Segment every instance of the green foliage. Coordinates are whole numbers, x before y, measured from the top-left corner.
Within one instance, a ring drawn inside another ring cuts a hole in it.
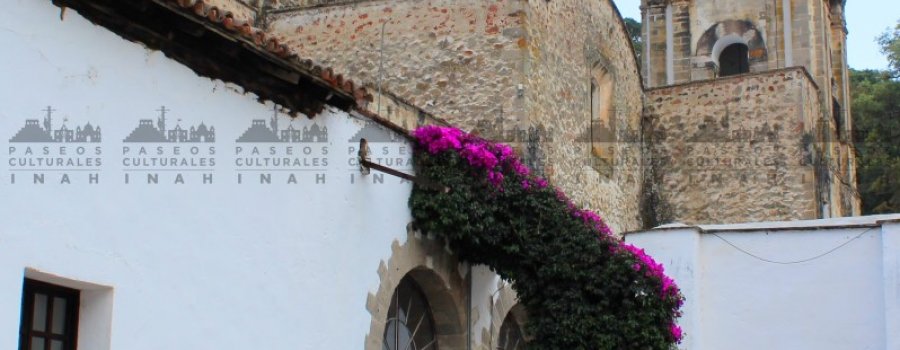
[[[890,73],[870,70],[858,71],[851,69],[852,113],[854,121],[855,137],[854,141],[858,154],[857,163],[858,187],[861,194],[864,214],[893,213],[900,213],[900,143],[897,138],[900,134],[900,82],[890,79]]]
[[[900,22],[899,20],[893,30],[889,30],[884,33],[877,39],[883,53],[887,56],[892,76],[895,78],[900,78]]]
[[[465,262],[488,266],[511,283],[528,314],[527,333],[534,337],[527,348],[544,350],[611,349],[672,349],[676,341],[669,327],[678,315],[678,309],[683,299],[681,295],[661,296],[661,282],[638,268],[633,255],[613,253],[619,241],[609,236],[600,235],[583,222],[573,218],[567,205],[551,187],[523,189],[523,177],[507,172],[499,189],[486,180],[485,170],[472,168],[458,153],[450,151],[433,154],[420,150],[416,152],[417,175],[436,181],[452,190],[446,192],[429,187],[416,186],[409,201],[418,228],[445,238],[453,251]]]
[[[637,58],[637,63],[639,67],[641,66],[643,54],[643,46],[642,27],[641,23],[631,18],[624,18],[625,25],[633,45]]]

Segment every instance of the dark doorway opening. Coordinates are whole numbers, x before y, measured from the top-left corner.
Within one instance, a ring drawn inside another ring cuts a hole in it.
[[[749,49],[747,45],[743,44],[732,44],[724,49],[719,57],[720,71],[720,76],[725,77],[749,72]]]

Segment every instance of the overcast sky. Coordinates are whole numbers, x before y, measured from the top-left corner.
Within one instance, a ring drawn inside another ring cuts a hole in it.
[[[875,40],[878,35],[894,25],[900,20],[900,0],[848,0],[846,9],[848,33],[848,63],[851,68],[860,69],[887,69],[887,62],[885,58],[880,52]],[[623,16],[640,20],[640,0],[614,0]]]

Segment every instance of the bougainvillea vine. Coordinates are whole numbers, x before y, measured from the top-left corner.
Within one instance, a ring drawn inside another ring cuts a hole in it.
[[[443,236],[463,261],[487,265],[512,284],[528,314],[526,329],[533,339],[527,346],[531,349],[670,349],[682,340],[682,331],[675,321],[680,315],[683,297],[673,280],[665,274],[664,268],[641,249],[626,243],[616,236],[599,215],[589,210],[580,209],[560,190],[549,186],[546,180],[535,175],[517,157],[510,146],[491,142],[450,127],[426,126],[415,130],[417,174],[440,183],[451,191],[441,191],[431,187],[416,186],[410,199],[410,204],[416,223],[421,229]]]

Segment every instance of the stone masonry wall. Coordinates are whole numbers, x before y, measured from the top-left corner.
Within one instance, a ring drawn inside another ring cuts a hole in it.
[[[362,1],[303,9],[275,9],[268,18],[270,32],[301,55],[331,67],[357,81],[377,84],[380,80],[382,88],[406,99],[428,112],[464,127],[474,127],[477,121],[488,116],[499,116],[502,108],[505,117],[521,115],[521,99],[516,96],[516,86],[523,83],[522,68],[522,7],[520,1],[435,0],[431,1]]]
[[[645,47],[648,56],[643,65],[645,81],[645,86],[652,87],[669,85],[691,81],[693,48],[692,41],[691,15],[693,3],[687,0],[673,0],[669,1],[653,0],[643,0],[642,4],[643,32]],[[669,38],[668,30],[671,26],[671,38],[672,62],[670,67],[668,62]],[[672,81],[670,83],[670,68]]]
[[[719,50],[724,44],[735,40],[735,34],[748,41],[750,61],[750,72],[760,74],[785,67],[804,67],[813,79],[819,103],[814,123],[833,124],[821,132],[821,137],[816,137],[820,162],[830,164],[818,170],[814,197],[822,204],[828,203],[831,214],[837,216],[858,214],[858,195],[855,188],[855,164],[850,143],[827,130],[836,126],[841,129],[835,131],[845,136],[853,128],[847,121],[851,119],[845,92],[847,71],[842,42],[844,36],[843,7],[837,2],[830,6],[828,0],[776,0],[768,2],[721,0],[688,1],[680,0],[642,0],[642,7],[645,23],[645,39],[649,65],[645,67],[645,85],[649,87],[683,84],[689,81],[705,81],[716,77],[716,62]],[[686,81],[681,64],[686,53],[691,60],[691,77]],[[685,52],[683,39],[686,34],[690,37],[690,50]],[[685,26],[683,9],[689,7],[689,25]],[[684,101],[695,106],[698,101]]]
[[[643,108],[641,80],[628,37],[621,24],[618,13],[610,1],[555,0],[555,1],[528,1],[526,78],[528,90],[525,94],[530,123],[548,126],[552,137],[545,145],[546,157],[549,161],[545,172],[554,184],[566,190],[572,199],[601,213],[618,233],[642,226],[639,211],[642,171],[638,161],[641,155],[640,122]],[[611,101],[603,101],[600,107],[610,111],[610,128],[614,138],[603,138],[591,133],[592,110],[591,105],[591,70],[603,69],[612,75],[614,84]],[[611,156],[610,163],[592,155],[592,148],[606,150]]]
[[[816,168],[812,165],[817,149],[817,123],[822,115],[816,87],[802,68],[794,68],[649,90],[647,111],[651,127],[648,131],[655,174],[656,218],[659,222],[709,223],[809,219],[818,218]]]
[[[735,32],[727,27],[736,20],[754,26],[764,44],[759,52],[751,51],[751,72],[761,72],[785,67],[786,50],[791,52],[792,61],[791,66],[805,66],[821,87],[825,100],[830,101],[831,95],[830,85],[833,74],[825,71],[831,64],[831,31],[832,18],[828,0],[750,1],[720,0],[689,1],[681,0],[642,0],[642,6],[646,21],[645,36],[649,33],[648,48],[650,67],[645,67],[650,71],[647,87],[656,87],[714,78],[715,74],[712,64],[716,57],[709,57],[703,48],[709,42],[703,42],[705,33],[721,23],[726,23],[724,27],[715,29],[722,35]],[[672,9],[671,15],[674,82],[670,84],[666,81],[667,59],[667,42],[666,9],[670,5]],[[790,12],[791,26],[791,47],[785,47],[785,12]],[[691,60],[691,76],[684,73],[685,59]],[[689,47],[684,46],[684,36],[689,38]],[[786,2],[791,9],[783,8]]]
[[[649,88],[668,85],[667,78],[667,32],[666,15],[665,11],[666,5],[660,2],[656,1],[650,4],[645,1],[642,5],[642,26],[645,58],[642,64],[644,82],[644,86]]]
[[[615,111],[613,121],[622,134],[638,141],[642,106],[640,77],[627,34],[611,1],[584,1],[576,0],[540,1],[511,0],[343,1],[287,1],[269,12],[267,31],[299,53],[357,81],[371,83],[395,95],[451,124],[515,146],[527,163],[565,190],[575,201],[599,211],[618,232],[642,228],[638,211],[642,176],[637,161],[641,146],[637,143],[592,140],[588,132],[591,128],[590,80],[592,68],[599,64],[613,73],[615,82],[615,99],[604,102],[604,107]],[[612,149],[615,160],[599,171],[591,154],[591,146]]]

